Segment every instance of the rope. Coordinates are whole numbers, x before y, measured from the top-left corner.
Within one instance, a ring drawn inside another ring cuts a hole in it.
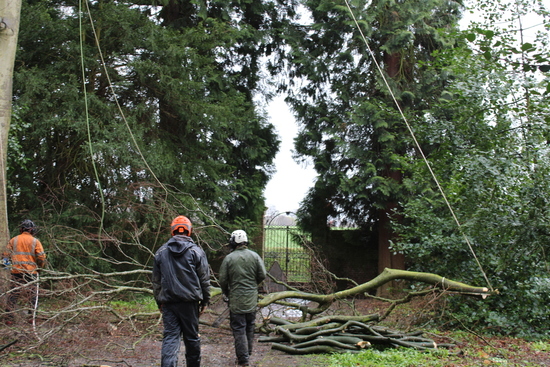
[[[93,168],[96,181],[98,186],[99,192],[101,199],[101,203],[102,209],[101,214],[100,227],[98,232],[99,234],[98,238],[101,244],[101,233],[103,229],[104,218],[105,214],[105,200],[102,187],[99,178],[99,174],[97,168],[92,144],[91,135],[89,116],[89,110],[86,86],[85,83],[86,78],[83,48],[83,33],[81,12],[81,2],[79,2],[79,37],[80,47],[81,67],[83,86],[83,90],[85,109],[85,115],[87,131],[88,145]]]
[[[87,0],[81,0],[86,2],[86,9],[94,38],[100,57],[102,66],[118,110],[130,135],[132,142],[144,164],[155,180],[164,191],[167,198],[169,192],[165,185],[160,181],[148,163],[143,154],[132,131],[119,102],[107,69],[103,54],[91,14],[88,2]],[[92,144],[89,117],[89,109],[87,99],[87,94],[85,82],[86,79],[84,63],[83,38],[82,21],[82,15],[81,2],[79,2],[79,15],[80,37],[80,50],[82,70],[82,77],[83,89],[85,108],[86,122],[90,155],[92,159],[96,182],[97,182],[101,198],[102,207],[101,220],[99,232],[99,240],[101,243],[101,235],[105,213],[105,201],[95,161],[93,148]],[[163,212],[167,209],[163,207]]]
[[[397,100],[384,74],[382,69],[376,59],[372,50],[369,45],[367,40],[352,10],[348,0],[345,0],[346,5],[353,20],[368,50],[370,55],[386,86],[403,120],[404,121],[416,147],[420,153],[444,200],[453,218],[457,225],[460,232],[468,246],[482,274],[490,289],[493,290],[492,286],[470,242],[465,234],[459,221],[453,209],[446,196],[444,191],[430,165],[421,147],[416,138],[414,133]]]
[[[86,8],[89,18],[91,27],[99,54],[101,61],[102,66],[104,70],[108,83],[110,89],[113,95],[116,105],[127,128],[133,143],[140,157],[155,180],[165,191],[168,195],[168,190],[162,182],[158,178],[148,163],[143,154],[132,131],[119,102],[109,75],[100,45],[99,41],[90,11],[88,1],[86,1]]]
[[[100,45],[99,40],[94,25],[90,10],[89,5],[87,0],[81,0],[86,2],[86,8],[94,38],[105,74],[114,99],[119,112],[131,137],[133,143],[148,171],[150,172],[154,179],[164,190],[166,197],[169,195],[169,190],[158,178],[153,170],[148,163],[143,154],[132,131],[119,102],[109,75]],[[205,213],[201,206],[191,194],[187,193],[197,208],[197,210],[209,218],[213,222],[215,226],[221,229],[225,233],[230,233],[213,219],[209,214]],[[80,31],[81,37],[81,57],[83,58],[82,33],[84,32]],[[90,140],[90,153],[93,159],[93,151]],[[85,83],[84,66],[83,67],[83,86]],[[88,106],[86,100],[86,116],[88,116]],[[92,136],[88,128],[88,137]],[[86,97],[86,91],[84,87],[84,93]],[[98,175],[96,171],[96,179],[98,179]],[[166,210],[165,206],[162,210]],[[81,10],[78,14],[81,15]],[[84,65],[84,60],[81,64]],[[102,201],[104,200],[102,194]]]
[[[131,137],[132,142],[136,149],[141,159],[144,163],[147,169],[151,174],[156,182],[161,186],[165,193],[165,197],[167,198],[169,194],[169,190],[158,178],[153,170],[148,163],[143,154],[132,131],[119,102],[109,75],[96,31],[87,0],[81,0],[86,2],[86,8],[94,38],[105,74],[107,80],[118,110]],[[84,66],[83,53],[84,55],[82,40],[83,31],[80,28],[80,41],[81,39],[80,49],[82,61],[83,83],[86,113],[86,118],[88,129],[88,134],[90,154],[94,163],[94,168],[96,179],[99,184],[99,176],[95,165],[95,161],[93,157],[93,150],[91,140],[91,133],[89,127],[88,107],[86,95]],[[209,218],[213,222],[216,227],[220,228],[223,232],[228,234],[229,232],[222,227],[216,220],[206,213],[203,210],[201,206],[191,194],[187,193],[198,209],[197,210]],[[105,207],[103,193],[100,186],[102,205],[102,224],[103,222]],[[166,212],[166,206],[163,206],[161,216]],[[79,5],[79,18],[81,19],[82,12]]]
[[[34,305],[32,320],[33,332],[39,341],[43,340],[38,336],[38,334],[36,330],[36,320],[38,305],[39,297],[40,277],[39,273],[37,273],[36,280],[36,295]]]

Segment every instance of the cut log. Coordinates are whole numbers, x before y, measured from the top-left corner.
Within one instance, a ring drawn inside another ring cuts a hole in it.
[[[278,350],[283,351],[289,354],[299,355],[308,354],[336,353],[353,352],[347,349],[343,349],[327,346],[313,346],[305,348],[294,348],[290,346],[278,343],[273,343],[271,348]]]

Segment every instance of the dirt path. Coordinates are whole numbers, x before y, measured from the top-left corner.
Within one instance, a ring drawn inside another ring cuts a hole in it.
[[[117,341],[116,339],[110,338],[101,354],[94,358],[94,352],[81,350],[80,354],[87,357],[80,357],[68,362],[67,367],[86,366],[98,366],[102,364],[113,367],[129,367],[160,366],[160,359],[161,339],[160,330],[158,336],[153,338],[148,337],[138,342],[135,338],[133,341],[126,337]],[[233,346],[233,337],[229,330],[213,328],[201,325],[202,361],[201,365],[205,367],[235,367],[235,356]],[[270,343],[256,343],[254,352],[251,361],[253,366],[264,367],[315,366],[308,364],[304,357],[293,356],[271,349]],[[179,365],[185,366],[185,349],[182,342],[179,358]],[[133,346],[132,341],[137,343]]]
[[[51,326],[38,324],[36,335],[28,319],[20,320],[11,326],[0,325],[0,345],[5,345],[12,341],[17,340],[15,344],[0,353],[0,367],[33,367],[37,366],[78,367],[104,366],[117,367],[137,367],[160,366],[160,355],[162,340],[162,325],[159,319],[144,320],[142,323],[126,324],[115,323],[112,319],[108,320],[104,313],[97,315],[67,326],[53,336],[46,338],[40,343],[37,337],[43,337]],[[227,319],[217,328],[200,324],[202,359],[202,367],[216,367],[235,366],[235,358],[232,334]],[[271,349],[271,344],[256,342],[254,352],[251,358],[252,365],[259,367],[275,367],[302,366],[321,367],[322,365],[312,363],[311,358],[300,356],[293,356]],[[211,324],[220,313],[220,309],[214,309],[202,316],[200,320]],[[179,358],[179,366],[185,366],[185,349],[182,342]]]

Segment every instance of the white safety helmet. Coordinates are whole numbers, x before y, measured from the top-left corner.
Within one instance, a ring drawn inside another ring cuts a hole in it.
[[[231,233],[230,244],[233,246],[237,246],[241,244],[246,243],[248,242],[247,233],[243,230],[237,230]]]

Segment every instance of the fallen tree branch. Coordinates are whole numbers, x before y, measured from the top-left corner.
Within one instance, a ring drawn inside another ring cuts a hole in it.
[[[371,315],[349,316],[337,316],[339,315],[321,317],[307,322],[295,323],[287,322],[283,327],[288,330],[294,330],[312,327],[318,327],[332,322],[343,323],[350,321],[365,322],[376,321],[380,320],[378,314]],[[274,322],[278,322],[277,318]]]
[[[20,340],[16,339],[12,341],[7,344],[0,346],[0,352],[4,350],[13,345],[19,341]]]
[[[456,344],[448,343],[437,343],[433,340],[422,336],[424,332],[405,333],[392,329],[370,325],[371,317],[367,316],[356,317],[339,317],[333,318],[327,317],[305,323],[296,323],[280,325],[279,320],[274,320],[278,325],[275,329],[276,336],[259,338],[259,342],[272,342],[272,348],[292,354],[331,353],[336,353],[348,351],[357,351],[375,344],[391,347],[405,347],[420,350],[434,350],[440,348],[453,348]]]
[[[397,279],[421,282],[432,285],[437,288],[446,291],[450,291],[462,294],[481,296],[483,299],[490,295],[498,294],[498,290],[492,291],[485,287],[478,287],[445,278],[436,274],[392,269],[387,268],[379,275],[370,281],[346,290],[324,295],[293,290],[270,293],[262,297],[258,303],[259,308],[267,307],[269,304],[280,302],[285,299],[296,298],[318,303],[317,308],[306,308],[303,306],[297,307],[306,313],[312,315],[317,314],[325,310],[333,303],[338,300],[342,300],[360,294],[365,294],[387,283]],[[412,293],[404,299],[401,303],[406,302],[416,295],[423,295],[424,291],[417,293]],[[389,313],[400,301],[385,300],[394,303],[389,311],[384,314],[382,318],[387,317]]]
[[[349,352],[349,350],[344,350],[339,348],[328,346],[314,346],[303,348],[295,348],[291,346],[278,343],[273,343],[271,348],[278,350],[283,351],[289,354],[317,354],[332,353],[336,353]]]

